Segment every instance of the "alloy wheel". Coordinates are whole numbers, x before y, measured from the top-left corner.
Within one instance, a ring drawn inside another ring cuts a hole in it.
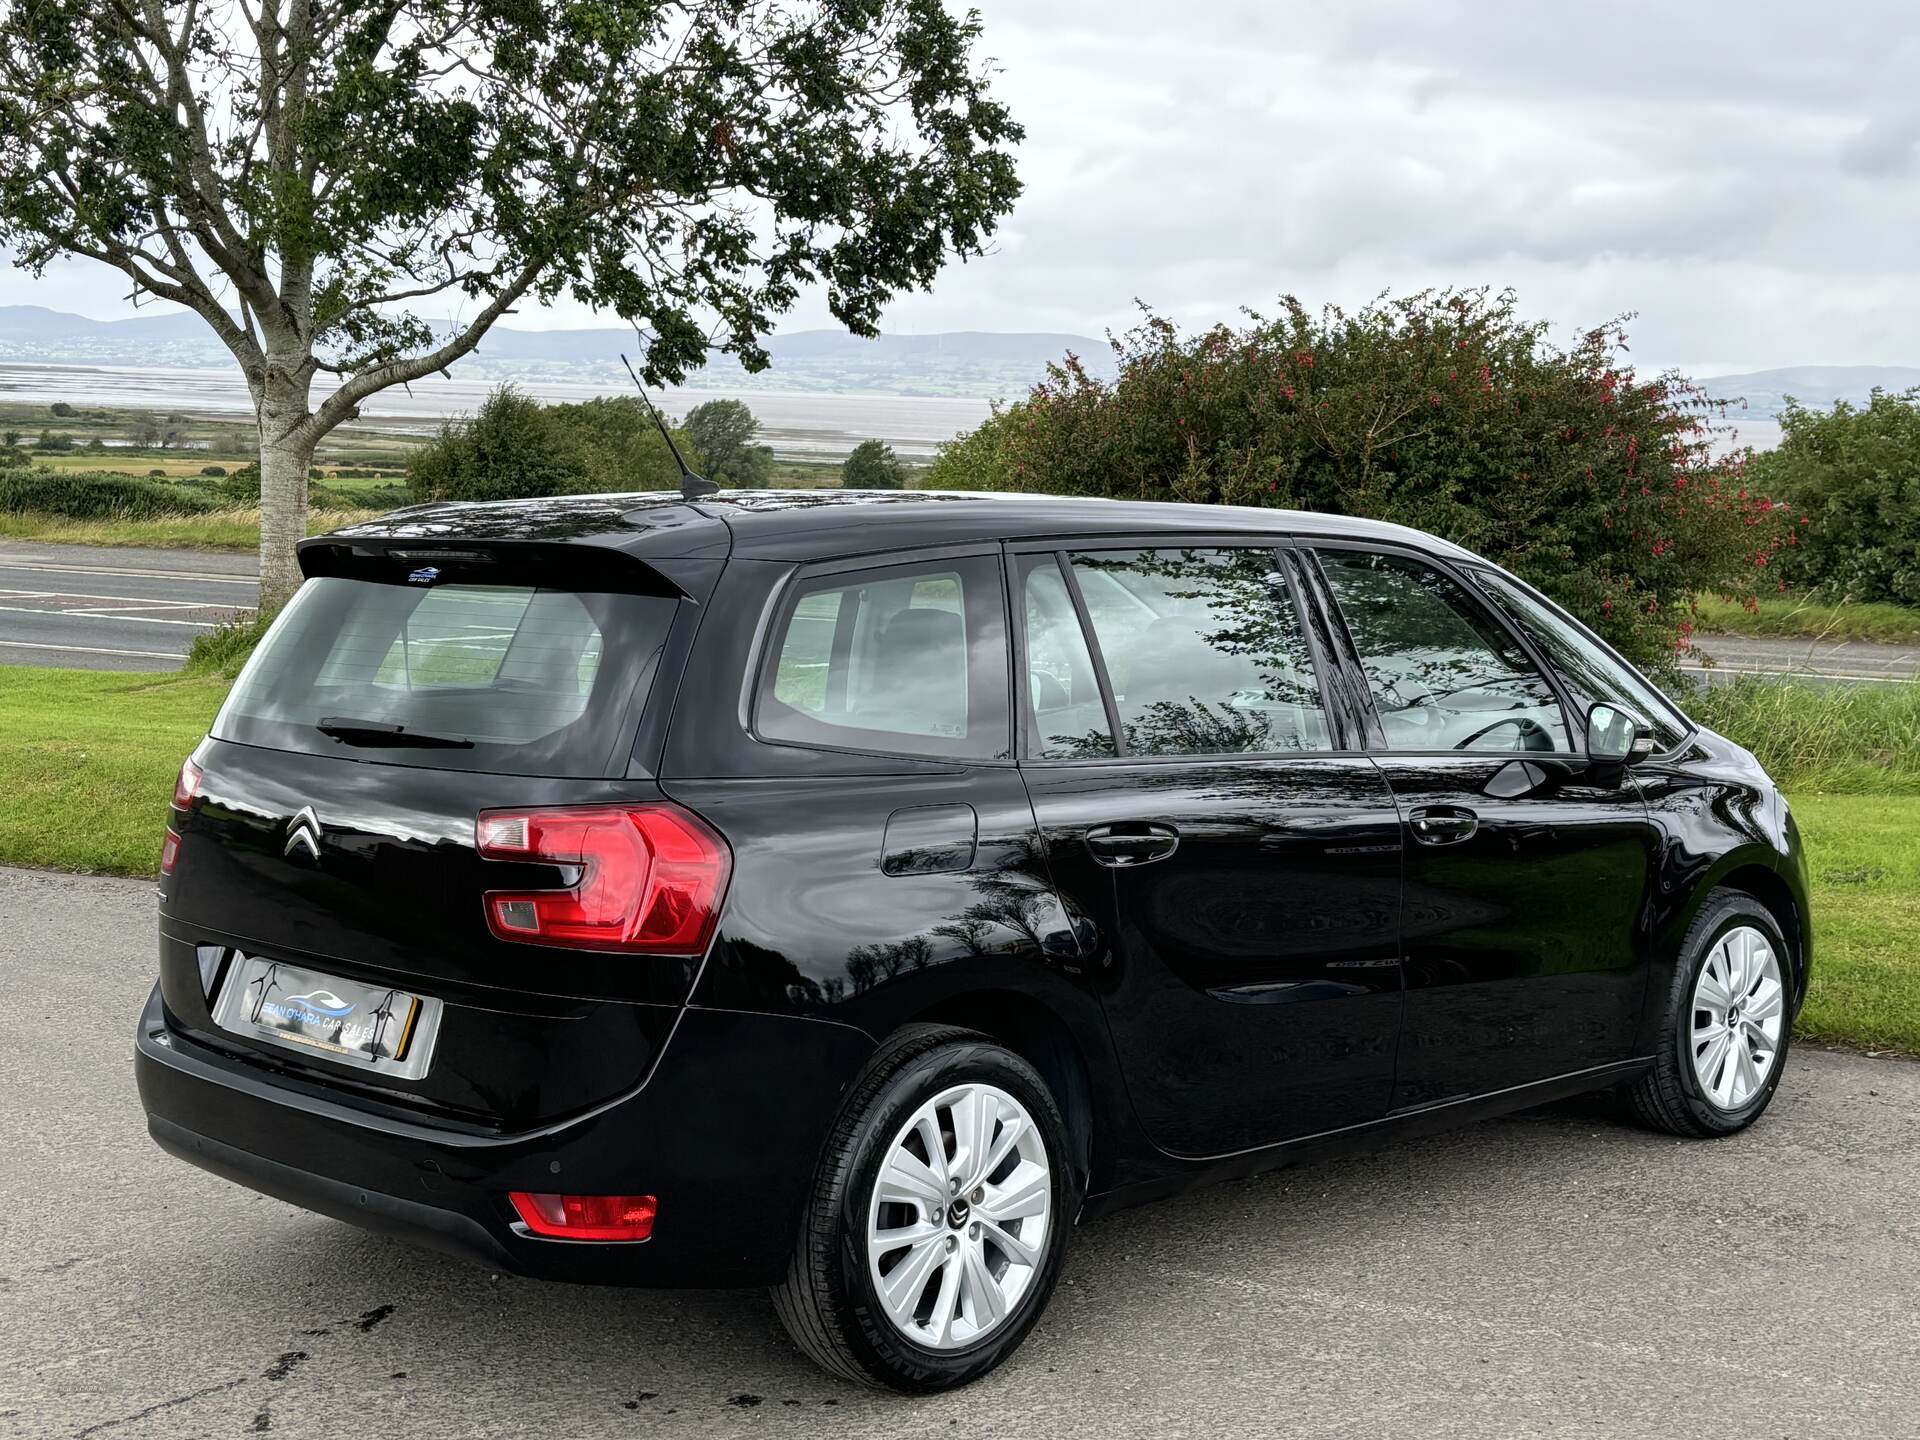
[[[1722,936],[1708,955],[1694,984],[1688,1052],[1701,1093],[1718,1109],[1731,1112],[1747,1104],[1762,1089],[1777,1060],[1785,1017],[1785,992],[1780,963],[1767,936],[1751,926],[1739,926]]]
[[[921,1105],[891,1139],[874,1188],[867,1228],[868,1269],[883,1310],[894,1327],[914,1343],[933,1350],[963,1349],[993,1332],[1014,1313],[1043,1263],[1051,1221],[1052,1173],[1041,1133],[1025,1106],[1006,1091],[985,1083],[952,1086]]]

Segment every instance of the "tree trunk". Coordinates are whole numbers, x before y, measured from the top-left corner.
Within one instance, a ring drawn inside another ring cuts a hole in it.
[[[302,581],[294,548],[306,534],[309,472],[317,438],[311,431],[305,356],[290,361],[269,355],[258,404],[261,484],[260,609],[266,614],[284,605]]]

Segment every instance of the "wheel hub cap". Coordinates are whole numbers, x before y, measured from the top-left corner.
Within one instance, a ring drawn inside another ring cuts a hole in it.
[[[898,1332],[927,1349],[952,1350],[974,1344],[1004,1324],[1017,1309],[1044,1258],[1051,1221],[1051,1164],[1033,1117],[1014,1096],[990,1084],[967,1084],[949,1088],[920,1107],[894,1136],[885,1153],[869,1210],[867,1245],[869,1271],[883,1312]]]
[[[1767,937],[1755,928],[1743,926],[1731,930],[1717,942],[1696,979],[1692,1000],[1690,1033],[1683,1042],[1701,1093],[1719,1110],[1733,1111],[1749,1103],[1764,1087],[1776,1064],[1785,1021],[1783,971]]]

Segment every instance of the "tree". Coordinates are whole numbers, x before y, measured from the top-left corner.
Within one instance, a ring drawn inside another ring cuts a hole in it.
[[[904,469],[892,448],[878,439],[870,439],[857,446],[842,466],[842,486],[848,489],[902,489],[904,482]]]
[[[1782,576],[1836,598],[1920,604],[1920,388],[1893,395],[1876,388],[1864,409],[1841,401],[1830,411],[1809,410],[1790,400],[1781,418],[1785,438],[1777,449],[1756,456],[1751,470],[1757,483],[1787,497],[1799,513],[1802,527],[1782,567]]]
[[[67,402],[52,402],[49,412],[57,418],[73,418],[77,413],[75,407]]]
[[[772,450],[754,442],[760,426],[748,407],[742,401],[726,399],[704,402],[689,411],[683,423],[696,448],[704,477],[720,484],[746,488],[765,486],[771,468]]]
[[[767,329],[811,284],[823,285],[831,312],[854,333],[874,335],[883,305],[901,289],[927,286],[951,253],[978,254],[1019,193],[1009,148],[1022,137],[973,52],[980,25],[936,0],[850,0],[816,8],[766,0],[690,5],[662,0],[556,0],[544,5],[415,0],[368,6],[293,0],[0,0],[0,241],[34,272],[64,254],[100,260],[129,276],[135,301],[168,300],[200,314],[237,360],[253,395],[262,479],[261,600],[272,607],[298,583],[293,547],[304,531],[307,472],[317,442],[377,391],[446,370],[521,302],[562,296],[627,317],[644,330],[643,366],[650,382],[677,381],[716,347],[761,370]],[[316,398],[318,376],[338,384]]]
[[[599,398],[579,403],[543,406],[507,385],[495,389],[474,417],[444,424],[437,438],[414,450],[408,461],[407,481],[415,498],[466,500],[519,498],[553,494],[665,489],[678,486],[679,471],[651,416],[636,396]],[[678,440],[684,447],[690,438],[682,433]]]
[[[1187,335],[1156,315],[1114,342],[1119,375],[1103,381],[1070,355],[1024,398],[943,450],[928,477],[937,489],[1006,489],[1297,508],[1391,520],[1442,535],[1500,562],[1545,590],[1641,664],[1665,674],[1689,639],[1693,604],[1702,592],[1744,596],[1779,585],[1774,561],[1796,530],[1787,509],[1752,491],[1744,457],[1715,454],[1717,409],[1677,373],[1641,380],[1623,359],[1625,334],[1618,322],[1586,332],[1565,350],[1548,342],[1545,325],[1520,319],[1511,293],[1428,291],[1349,312],[1331,306],[1315,316],[1289,296],[1279,317]]]

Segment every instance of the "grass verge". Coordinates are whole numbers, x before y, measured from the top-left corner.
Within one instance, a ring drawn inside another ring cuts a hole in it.
[[[1699,723],[1750,748],[1777,781],[1794,793],[1817,792],[1920,794],[1920,683],[1817,687],[1758,677],[1742,676],[1682,698],[1685,710]]]
[[[1751,613],[1737,602],[1716,597],[1701,597],[1695,621],[1700,633],[1898,644],[1920,643],[1920,608],[1880,602],[1837,604],[1818,602],[1804,596],[1763,597]]]
[[[250,552],[258,549],[260,517],[258,508],[238,508],[195,515],[167,516],[145,519],[109,518],[81,520],[41,514],[0,514],[0,538],[115,547],[128,546]],[[378,511],[314,511],[309,514],[309,534],[317,534],[368,519]]]
[[[0,863],[144,876],[154,873],[168,800],[179,762],[203,735],[230,682],[224,674],[150,675],[0,666]],[[1781,768],[1810,855],[1817,948],[1815,984],[1800,1026],[1808,1040],[1920,1055],[1920,965],[1911,942],[1920,932],[1920,783],[1913,783],[1913,754],[1894,766],[1865,761],[1837,768],[1829,745],[1826,760],[1796,772]],[[1820,793],[1819,783],[1885,786],[1889,776],[1906,776],[1913,794]],[[1745,717],[1770,724],[1761,696]],[[1812,692],[1844,707],[1849,691]],[[1765,752],[1767,736],[1734,731]],[[1834,729],[1837,735],[1865,735],[1864,723]],[[209,654],[208,665],[226,664],[232,657]]]

